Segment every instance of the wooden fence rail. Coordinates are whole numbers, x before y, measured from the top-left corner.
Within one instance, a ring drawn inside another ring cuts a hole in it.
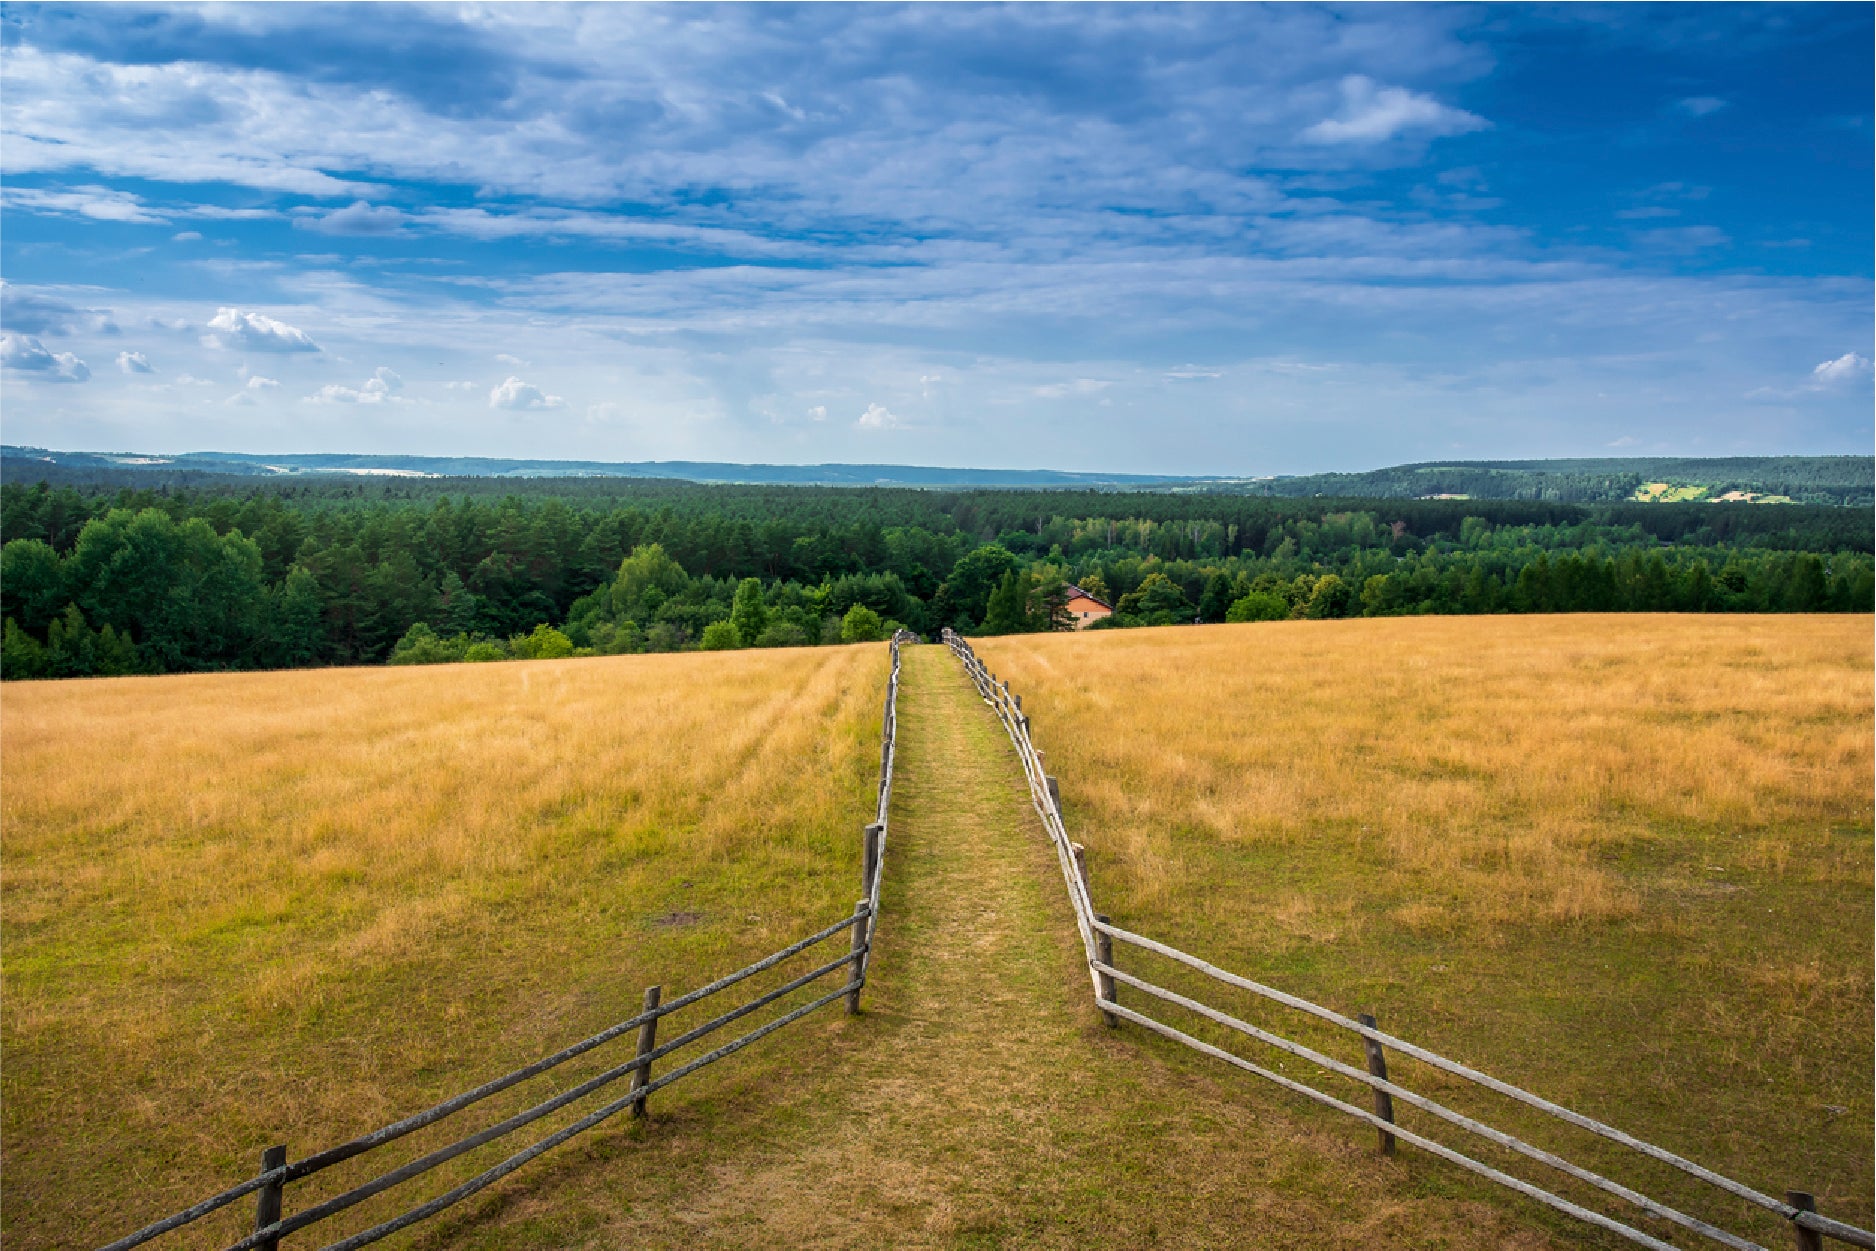
[[[1624,1146],[1790,1221],[1801,1248],[1816,1246],[1821,1235],[1867,1249],[1876,1244],[1870,1231],[1817,1214],[1810,1194],[1791,1190],[1783,1202],[1666,1150],[1378,1029],[1370,1016],[1358,1020],[1214,966],[1177,949],[1116,926],[1094,912],[1082,848],[1067,837],[1055,779],[1047,773],[1044,753],[1035,747],[1021,699],[984,666],[964,639],[947,629],[942,637],[1008,733],[1022,764],[1037,812],[1058,856],[1079,933],[1083,941],[1097,1005],[1110,1022],[1130,1021],[1376,1127],[1386,1151],[1398,1138],[1562,1212],[1647,1247],[1675,1251],[1671,1243],[1530,1184],[1394,1123],[1394,1099],[1635,1205],[1641,1212],[1740,1251],[1765,1251],[1759,1245],[1424,1097],[1389,1078],[1384,1057],[1390,1049]],[[1363,1039],[1364,1067],[1346,1063],[1117,968],[1111,951],[1114,941],[1149,951],[1232,987],[1258,995],[1359,1035]],[[1118,1002],[1119,984],[1371,1088],[1377,1108],[1373,1113],[1255,1064]]]
[[[274,1250],[283,1239],[571,1105],[629,1076],[626,1095],[593,1111],[446,1192],[391,1219],[328,1245],[323,1251],[354,1251],[446,1210],[555,1147],[630,1108],[641,1116],[651,1095],[844,997],[850,1013],[858,1011],[877,917],[896,742],[896,708],[902,643],[916,638],[903,630],[889,641],[891,665],[886,694],[875,820],[864,827],[862,842],[862,895],[852,914],[731,974],[665,1003],[659,987],[647,988],[643,1012],[541,1059],[361,1137],[289,1163],[284,1146],[265,1150],[260,1173],[109,1244],[101,1251],[126,1251],[190,1224],[250,1194],[256,1195],[256,1228],[224,1251]],[[283,1215],[285,1186],[393,1142],[635,1031],[639,1031],[634,1057],[533,1106],[292,1215]],[[846,931],[851,935],[849,951],[661,1044],[656,1044],[657,1021],[745,981]],[[842,969],[850,970],[841,985],[653,1079],[653,1063]]]

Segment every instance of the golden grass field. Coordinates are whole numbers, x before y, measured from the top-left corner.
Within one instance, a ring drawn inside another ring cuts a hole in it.
[[[1868,1226],[1872,1183],[1872,637],[1870,617],[1561,616],[1292,622],[981,639],[979,656],[1020,695],[1061,789],[1070,835],[1089,846],[1095,904],[1123,925],[1345,1011],[1376,1010],[1382,1026],[1656,1141],[1769,1192],[1814,1189],[1824,1210]],[[1597,1139],[1546,1138],[1634,1180],[1664,1176]],[[1786,1240],[1788,1231],[1670,1182],[1662,1194]],[[1294,1015],[1251,1002],[1220,1003],[1309,1037]],[[1142,970],[1189,987],[1150,956],[1133,955]]]
[[[857,893],[858,826],[871,815],[886,651],[877,646],[519,663],[7,684],[0,730],[4,767],[4,1223],[9,1247],[95,1246],[252,1173],[258,1144],[286,1142],[295,1158],[404,1115],[634,1013],[644,985],[663,982],[670,998],[850,912]],[[245,1200],[212,1233],[229,1234],[252,1215]]]

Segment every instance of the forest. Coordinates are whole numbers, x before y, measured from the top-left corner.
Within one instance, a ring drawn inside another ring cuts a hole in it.
[[[562,479],[217,480],[164,488],[8,482],[0,488],[0,673],[15,678],[519,658],[866,641],[898,627],[994,634],[1062,629],[1065,589],[1074,584],[1116,609],[1099,628],[1287,618],[1526,612],[1870,612],[1876,593],[1870,511],[1842,507],[1480,500],[1287,499],[1218,494],[698,485],[683,482]]]

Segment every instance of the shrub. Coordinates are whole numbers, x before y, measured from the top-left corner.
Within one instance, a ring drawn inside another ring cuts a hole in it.
[[[847,612],[841,622],[840,637],[843,643],[877,642],[884,637],[884,623],[878,614],[864,604],[855,604]]]
[[[708,624],[703,631],[699,647],[704,650],[729,650],[741,648],[743,644],[741,633],[736,624],[729,620],[721,620]]]
[[[764,629],[755,639],[754,645],[758,647],[789,647],[806,645],[809,641],[807,634],[799,625],[789,621],[778,621]]]
[[[1263,592],[1251,592],[1236,600],[1230,605],[1225,618],[1227,622],[1237,623],[1286,619],[1290,613],[1289,607],[1281,597]]]
[[[467,662],[485,662],[506,660],[510,657],[501,645],[492,641],[484,640],[471,644],[464,653],[463,660]]]
[[[543,623],[536,626],[531,634],[514,636],[509,642],[509,654],[516,659],[557,659],[571,657],[575,649],[572,640],[558,629]]]

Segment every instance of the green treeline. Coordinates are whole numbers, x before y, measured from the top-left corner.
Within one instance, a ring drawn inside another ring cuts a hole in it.
[[[1761,494],[1804,503],[1870,507],[1876,500],[1870,456],[1836,456],[1832,457],[1626,458],[1483,462],[1439,462],[1397,466],[1361,473],[1324,474],[1257,480],[1232,487],[1257,495],[1359,497],[1379,499],[1411,499],[1442,495],[1460,495],[1478,498],[1587,503],[1630,500],[1648,483],[1698,489],[1703,498],[1712,499],[1734,491]]]
[[[11,677],[474,660],[745,646],[799,646],[884,637],[895,626],[991,633],[1062,628],[1067,587],[1074,583],[1116,607],[1109,625],[1425,613],[1616,611],[1870,611],[1873,597],[1871,517],[1866,510],[1697,504],[1575,505],[1533,501],[1342,501],[1128,493],[705,486],[572,480],[502,484],[446,482],[233,484],[175,490],[88,490],[8,483],[0,489],[0,615],[5,616],[0,668]]]

